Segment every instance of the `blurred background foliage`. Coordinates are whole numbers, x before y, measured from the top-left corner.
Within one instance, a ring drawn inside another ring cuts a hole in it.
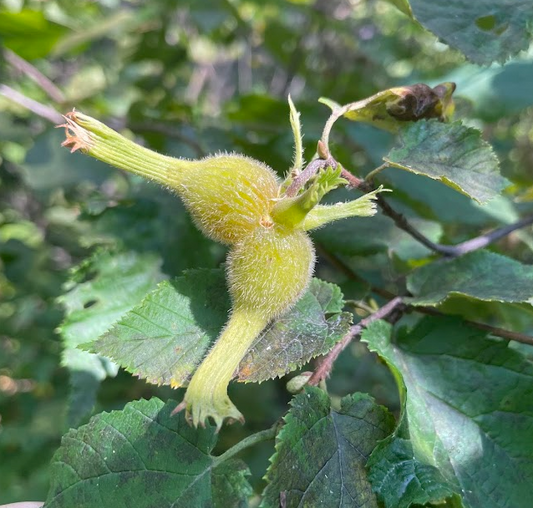
[[[58,298],[84,277],[70,270],[96,251],[156,256],[161,277],[172,277],[189,268],[218,267],[224,258],[224,249],[200,236],[178,200],[160,188],[59,147],[64,134],[53,127],[72,106],[103,121],[153,149],[177,156],[196,157],[219,151],[239,151],[266,162],[282,175],[291,166],[292,138],[288,118],[287,96],[289,92],[302,114],[306,155],[311,158],[329,111],[316,100],[323,95],[340,103],[351,102],[395,85],[456,81],[457,116],[482,130],[501,160],[503,173],[513,183],[506,194],[483,207],[437,182],[404,172],[387,170],[380,175],[381,182],[396,190],[389,200],[433,240],[455,244],[489,228],[514,221],[533,202],[533,93],[533,51],[525,52],[504,66],[479,67],[470,63],[388,2],[375,0],[162,0],[155,2],[116,0],[5,0],[0,3],[0,201],[0,503],[45,497],[48,485],[48,463],[68,425],[69,373],[60,365],[62,345],[57,331],[66,309]],[[344,222],[316,233],[320,255],[317,276],[340,284],[347,300],[368,299],[371,284],[398,294],[405,289],[405,275],[431,255],[387,218],[379,215],[375,220]],[[357,390],[370,393],[381,403],[397,409],[396,390],[388,371],[358,342],[342,354],[328,387],[338,397]],[[233,386],[233,400],[246,416],[247,424],[223,429],[218,452],[251,433],[265,428],[285,412],[289,398],[283,379],[257,385]],[[391,144],[392,136],[368,127],[341,120],[333,133],[333,155],[355,174],[363,175],[377,166]],[[105,381],[98,392],[96,411],[121,408],[127,401],[144,397],[182,397],[167,388],[150,386],[122,371]],[[506,306],[498,316],[485,316],[483,307],[448,301],[449,311],[531,333],[530,310]],[[524,262],[533,262],[533,237],[523,230],[492,247]],[[258,489],[274,444],[265,442],[244,455],[254,474],[253,483]],[[331,252],[362,277],[356,281],[332,263]],[[36,77],[24,65],[25,60],[40,72]]]

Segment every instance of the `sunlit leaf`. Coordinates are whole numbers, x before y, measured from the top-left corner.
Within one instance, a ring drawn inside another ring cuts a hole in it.
[[[223,272],[219,270],[194,270],[177,279],[161,283],[156,290],[147,296],[142,303],[121,318],[115,326],[97,340],[85,346],[90,351],[111,358],[127,370],[155,384],[170,384],[177,387],[186,384],[226,322],[230,305]],[[258,338],[241,363],[237,376],[239,381],[259,381],[281,376],[301,366],[317,355],[324,354],[347,333],[351,323],[351,314],[340,312],[342,295],[336,286],[314,279],[309,289],[292,310],[272,323]]]
[[[80,350],[76,346],[95,339],[103,333],[126,312],[139,302],[162,278],[159,268],[160,262],[159,258],[153,254],[144,254],[99,252],[78,267],[67,287],[67,292],[58,299],[65,309],[65,318],[59,329],[64,345],[62,363],[70,372],[72,389],[68,420],[70,426],[76,425],[93,407],[99,383],[109,375],[115,376],[117,368],[106,358]]]
[[[382,321],[371,324],[363,334],[362,339],[385,360],[395,374],[405,385],[405,416],[409,429],[414,458],[422,463],[435,466],[450,485],[461,492],[466,508],[528,508],[533,494],[533,442],[530,438],[533,428],[533,365],[517,351],[511,349],[505,341],[488,338],[485,333],[465,325],[459,319],[445,318],[425,318],[412,330],[401,329],[393,340],[391,325]]]
[[[482,139],[480,131],[464,126],[459,122],[448,124],[432,121],[413,124],[400,134],[400,146],[392,150],[384,160],[390,165],[440,181],[482,203],[487,201],[501,193],[508,183],[500,174],[498,161],[489,144]]]
[[[354,121],[369,123],[383,129],[395,132],[406,122],[414,122],[424,119],[436,118],[440,120],[446,120],[453,112],[453,104],[452,95],[456,86],[452,83],[443,83],[433,88],[422,83],[413,85],[393,88],[382,91],[368,98],[356,102],[341,106],[326,98],[321,98],[319,101],[331,108],[333,112]]]

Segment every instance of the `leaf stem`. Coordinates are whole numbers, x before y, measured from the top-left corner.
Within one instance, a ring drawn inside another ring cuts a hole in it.
[[[213,460],[213,467],[215,467],[221,463],[233,457],[245,449],[261,442],[271,440],[275,438],[280,426],[280,422],[278,421],[270,428],[251,435],[243,439]]]
[[[384,163],[368,173],[365,178],[365,182],[371,183],[374,177],[379,173],[390,166],[389,163],[386,162]]]

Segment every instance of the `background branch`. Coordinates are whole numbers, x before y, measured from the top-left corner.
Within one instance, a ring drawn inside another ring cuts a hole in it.
[[[6,61],[15,69],[31,79],[54,101],[58,103],[65,103],[65,97],[62,91],[48,78],[35,67],[12,51],[8,49],[4,49],[4,56]]]
[[[515,222],[456,245],[445,245],[433,242],[411,225],[404,215],[394,209],[381,194],[376,197],[376,202],[386,216],[392,219],[397,227],[403,230],[420,243],[435,252],[449,258],[457,257],[482,248],[508,235],[516,230],[527,226],[533,223],[533,214],[525,217]],[[350,187],[357,188],[367,193],[375,190],[375,187],[369,183],[355,176],[347,170],[343,168],[341,174],[342,177],[348,180]],[[383,165],[376,169],[382,169]]]
[[[22,94],[16,90],[4,84],[0,84],[0,94],[13,101],[43,118],[55,124],[63,123],[63,117],[59,112],[52,107],[43,104]]]

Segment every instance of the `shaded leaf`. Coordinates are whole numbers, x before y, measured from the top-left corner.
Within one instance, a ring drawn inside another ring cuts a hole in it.
[[[440,120],[446,120],[453,111],[453,104],[452,95],[456,86],[452,83],[442,83],[434,88],[422,83],[413,85],[393,88],[385,90],[365,99],[342,106],[326,98],[321,98],[320,102],[330,107],[332,111],[353,121],[369,123],[383,129],[396,132],[403,123],[416,121],[424,119],[436,118]]]
[[[28,152],[22,167],[24,172],[24,177],[29,187],[35,190],[38,195],[47,195],[61,188],[68,190],[77,185],[88,180],[97,184],[104,182],[110,175],[109,167],[101,162],[78,153],[71,154],[60,145],[65,136],[60,130],[51,129],[36,137],[33,146]]]
[[[480,131],[464,126],[459,122],[448,124],[433,121],[411,124],[400,136],[400,147],[393,149],[384,160],[392,166],[441,181],[447,185],[471,197],[477,201],[483,203],[498,195],[509,182],[500,174],[498,161],[489,144],[482,139]]]
[[[240,364],[237,380],[248,382],[259,382],[283,375],[303,365],[316,356],[325,354],[348,333],[352,320],[351,313],[341,312],[344,304],[343,297],[339,287],[313,278],[309,289],[288,313],[274,321],[258,338]],[[333,314],[330,318],[324,314]]]
[[[305,392],[295,397],[292,402],[292,407],[285,419],[285,424],[278,436],[274,455],[266,477],[268,484],[265,490],[261,508],[280,507],[280,498],[285,498],[285,508],[297,507],[334,506],[350,508],[355,506],[378,507],[377,502],[368,481],[365,466],[368,457],[378,442],[389,434],[393,427],[393,418],[384,407],[376,405],[372,398],[365,394],[356,394],[342,398],[340,411],[331,409],[329,398],[326,393],[316,388],[308,388]]]
[[[251,488],[246,478],[249,473],[244,463],[238,460],[219,461],[210,454],[216,442],[214,427],[194,429],[187,424],[183,413],[176,416],[170,416],[177,403],[171,401],[166,404],[156,398],[128,403],[123,410],[100,414],[92,418],[88,424],[69,432],[63,437],[61,446],[52,459],[51,468],[52,481],[45,507],[50,508],[81,506],[85,508],[108,506],[127,506],[132,508],[209,506],[215,508],[246,507]]]
[[[357,217],[340,220],[328,225],[323,228],[313,232],[312,236],[319,242],[325,244],[329,250],[347,255],[370,254],[385,250],[393,251],[402,259],[422,258],[430,254],[429,250],[395,225],[392,219],[378,213],[371,221],[365,220]],[[433,241],[439,241],[442,234],[442,226],[436,222],[409,217],[409,222],[427,237]]]
[[[91,351],[111,358],[127,370],[153,383],[180,386],[186,384],[227,320],[230,304],[222,270],[194,270],[172,281],[165,281],[138,306],[128,313],[108,332],[87,347]],[[241,363],[238,376],[239,381],[262,381],[282,375],[301,366],[315,356],[326,353],[348,330],[351,323],[351,314],[339,312],[342,306],[342,295],[336,286],[315,279],[307,291],[294,308],[271,324],[257,340]],[[325,313],[334,315],[325,318]]]
[[[487,65],[495,61],[502,62],[521,51],[528,48],[532,36],[533,16],[533,4],[528,0],[478,0],[474,2],[467,0],[452,0],[448,2],[437,2],[429,0],[410,0],[411,8],[415,18],[425,27],[432,31],[445,43],[461,51],[467,58],[475,63]]]
[[[528,303],[533,304],[533,267],[501,255],[484,250],[472,252],[458,258],[431,264],[420,268],[408,277],[408,289],[415,296],[408,301],[414,305],[426,305],[435,306],[445,301],[451,295],[461,295],[484,301],[492,301],[514,303]]]
[[[109,375],[115,376],[117,368],[108,359],[82,351],[76,347],[81,344],[95,339],[103,333],[161,280],[162,276],[159,270],[160,260],[153,254],[120,253],[116,254],[102,251],[95,254],[76,269],[67,287],[67,292],[57,300],[65,307],[65,318],[59,329],[64,345],[62,364],[69,369],[71,376],[71,398],[68,419],[69,426],[75,426],[93,407],[99,383]]]
[[[487,338],[485,333],[467,326],[457,319],[447,318],[424,318],[413,330],[400,330],[393,343],[391,326],[383,321],[372,323],[363,334],[363,340],[368,342],[370,349],[380,354],[406,386],[405,414],[415,458],[422,463],[434,465],[449,484],[462,493],[464,505],[469,508],[528,508],[533,494],[533,442],[530,438],[533,431],[533,365],[504,341]]]

